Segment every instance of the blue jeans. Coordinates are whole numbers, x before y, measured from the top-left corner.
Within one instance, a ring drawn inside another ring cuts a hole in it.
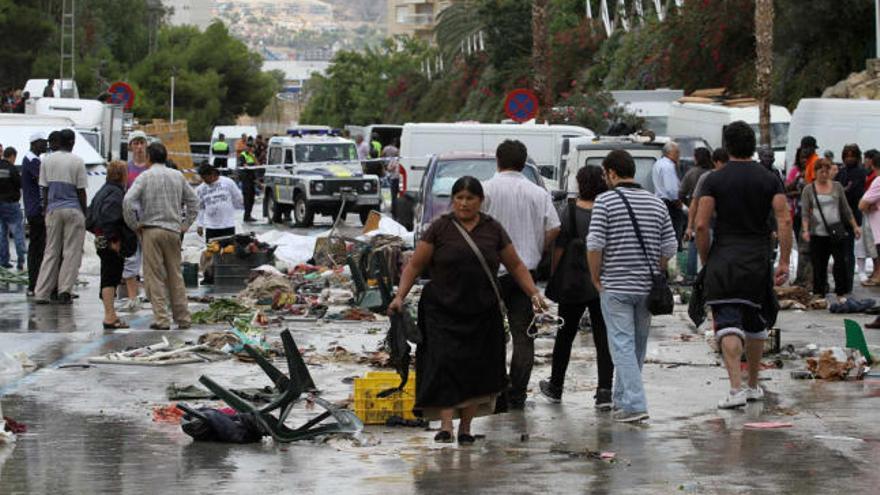
[[[10,259],[8,241],[9,231],[11,231],[14,239],[17,257],[17,263],[20,267],[24,265],[27,252],[25,242],[22,211],[19,202],[0,202],[0,265],[6,265],[10,264]]]
[[[688,279],[692,280],[696,277],[698,269],[698,253],[696,245],[696,242],[693,240],[688,243],[688,250],[686,267],[685,274]]]
[[[602,313],[606,323],[609,345],[614,366],[613,402],[616,407],[626,412],[647,412],[647,404],[641,375],[641,371],[645,358],[651,315],[647,307],[647,295],[603,291],[600,295]]]

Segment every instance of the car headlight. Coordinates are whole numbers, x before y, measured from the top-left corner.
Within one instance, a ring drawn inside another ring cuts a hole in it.
[[[319,193],[324,191],[324,183],[322,182],[317,182],[315,183],[314,184],[314,191]]]
[[[373,187],[373,183],[369,181],[367,181],[363,183],[363,189],[365,192],[369,192],[372,191]]]

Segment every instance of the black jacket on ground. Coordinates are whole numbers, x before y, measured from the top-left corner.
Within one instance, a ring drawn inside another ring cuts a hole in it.
[[[21,179],[19,171],[8,160],[0,160],[0,202],[9,203],[15,203],[20,201],[21,197]]]

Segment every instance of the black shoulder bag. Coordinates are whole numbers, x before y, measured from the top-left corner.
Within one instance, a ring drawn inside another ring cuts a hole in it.
[[[598,295],[590,280],[586,259],[586,245],[584,239],[579,237],[576,220],[576,202],[573,198],[568,203],[570,238],[556,268],[549,281],[545,290],[545,296],[554,302],[568,304],[582,304],[596,298]]]
[[[815,184],[812,184],[812,189],[815,202],[824,226],[833,243],[842,242],[848,238],[848,233],[843,223],[839,222],[829,225],[825,217],[821,206]]]
[[[673,313],[674,303],[672,292],[669,286],[666,274],[663,270],[654,270],[653,263],[648,255],[645,243],[640,231],[638,223],[632,208],[625,195],[618,190],[614,189],[623,202],[627,210],[637,238],[640,244],[651,274],[652,284],[647,301],[649,310],[651,314],[656,316],[663,315],[670,315]]]

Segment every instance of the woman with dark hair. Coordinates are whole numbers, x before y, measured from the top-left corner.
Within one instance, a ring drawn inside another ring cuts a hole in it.
[[[712,152],[708,149],[704,147],[699,147],[694,150],[695,165],[686,173],[682,179],[679,191],[679,198],[684,205],[691,205],[694,199],[694,194],[696,191],[696,186],[702,176],[713,170],[715,166],[712,157]],[[697,272],[697,252],[695,242],[689,242],[687,262],[686,267],[679,267],[679,269],[684,268],[684,277],[687,283],[691,282],[695,279]],[[686,229],[684,240],[692,240],[693,236],[690,232],[693,229]],[[688,225],[692,224],[689,217]]]
[[[398,291],[388,310],[392,314],[403,310],[405,299],[417,278],[427,267],[431,271],[431,280],[424,288],[419,304],[418,324],[423,338],[418,350],[415,411],[428,419],[441,419],[441,430],[435,437],[436,442],[449,443],[453,442],[453,418],[459,415],[458,443],[464,445],[472,444],[471,421],[475,416],[493,413],[495,399],[507,386],[505,359],[505,330],[496,274],[500,264],[504,265],[525,293],[530,295],[535,310],[540,313],[546,306],[529,272],[518,256],[508,235],[499,223],[481,211],[484,194],[479,180],[466,175],[456,181],[451,192],[451,212],[435,219],[419,241],[413,256],[403,271]]]
[[[603,317],[598,293],[590,281],[591,277],[585,258],[585,240],[589,229],[593,204],[596,197],[607,190],[604,171],[600,166],[586,165],[577,172],[578,200],[570,200],[560,215],[562,222],[560,234],[556,240],[551,269],[554,275],[559,270],[567,270],[567,275],[586,281],[581,291],[566,290],[554,296],[559,304],[559,315],[564,319],[564,325],[557,333],[554,345],[550,380],[542,380],[539,384],[542,395],[553,403],[561,402],[566,371],[569,363],[572,345],[585,310],[589,310],[592,333],[597,355],[598,387],[594,397],[596,409],[608,410],[612,405],[613,362],[610,354],[605,323]],[[566,265],[560,265],[561,260],[570,258],[564,255],[566,249],[574,249],[572,241],[581,243],[583,253]]]

